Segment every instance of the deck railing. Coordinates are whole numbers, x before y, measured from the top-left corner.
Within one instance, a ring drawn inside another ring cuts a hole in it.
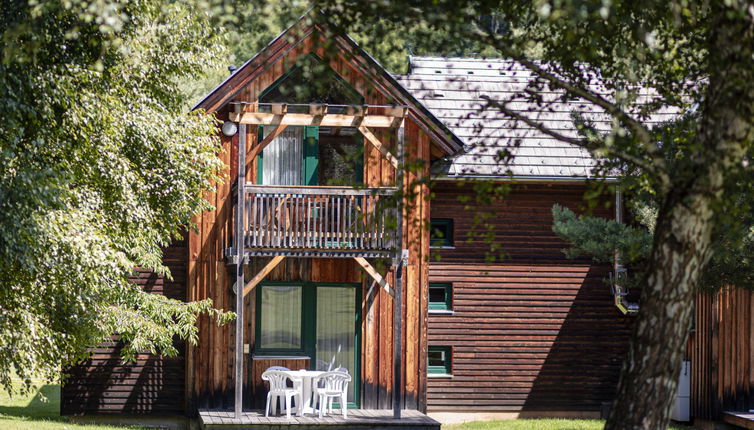
[[[396,191],[391,188],[354,189],[349,187],[314,187],[292,186],[246,185],[245,190],[245,248],[254,250],[379,251],[393,251],[395,238],[395,209],[390,207],[388,196]]]

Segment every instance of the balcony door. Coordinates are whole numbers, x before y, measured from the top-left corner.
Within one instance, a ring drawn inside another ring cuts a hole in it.
[[[257,158],[258,174],[258,183],[268,185],[286,185],[297,186],[318,184],[318,126],[288,126],[279,136],[272,140]],[[260,141],[276,129],[273,127],[260,127],[259,137]]]
[[[272,140],[257,158],[257,183],[267,185],[309,186],[318,185],[356,186],[363,184],[363,137],[353,128],[341,128],[310,126],[287,126],[279,136]],[[259,142],[274,131],[274,126],[259,126]]]

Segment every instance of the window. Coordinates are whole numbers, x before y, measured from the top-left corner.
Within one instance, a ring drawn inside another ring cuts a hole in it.
[[[453,247],[453,219],[445,218],[432,218],[430,224],[430,247]]]
[[[451,364],[452,350],[450,346],[430,346],[428,349],[428,374],[433,375],[451,375],[451,370],[452,368]]]
[[[258,345],[259,349],[283,353],[298,353],[303,351],[302,334],[302,306],[303,290],[301,286],[291,285],[263,285],[260,290],[259,301],[264,304],[259,309],[259,330]]]
[[[448,311],[452,310],[452,284],[448,283],[429,283],[429,303],[428,307],[429,311]]]

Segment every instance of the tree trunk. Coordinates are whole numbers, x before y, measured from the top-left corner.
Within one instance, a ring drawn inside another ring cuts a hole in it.
[[[671,189],[667,192],[658,218],[649,268],[641,294],[640,311],[636,321],[628,355],[624,363],[616,397],[605,428],[609,430],[664,429],[668,426],[690,324],[697,284],[709,256],[712,229],[717,200],[725,197],[723,190],[729,174],[741,165],[745,148],[754,138],[754,127],[751,120],[754,116],[754,25],[745,5],[735,5],[736,12],[719,6],[714,12],[714,22],[710,24],[709,85],[706,91],[701,120],[697,136],[690,150],[690,161],[675,171]]]

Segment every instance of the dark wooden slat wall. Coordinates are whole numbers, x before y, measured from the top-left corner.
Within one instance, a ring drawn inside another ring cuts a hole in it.
[[[720,420],[723,411],[747,411],[754,408],[754,332],[754,293],[743,289],[730,287],[713,294],[701,293],[696,300],[695,319],[694,330],[690,339],[687,356],[691,359],[692,413],[695,418],[714,420]]]
[[[467,243],[466,238],[473,225],[474,212],[458,200],[458,196],[474,196],[471,186],[460,187],[455,183],[441,182],[433,187],[432,217],[453,219],[455,226],[455,249],[439,251],[440,261],[432,259],[429,270],[430,282],[453,282],[453,315],[429,314],[428,345],[452,346],[452,378],[428,378],[427,410],[437,411],[598,411],[602,403],[612,400],[630,334],[632,317],[623,316],[614,306],[609,287],[601,280],[610,272],[610,266],[596,264],[585,258],[573,260],[566,259],[560,250],[567,246],[552,233],[551,207],[557,202],[577,211],[582,202],[583,185],[516,185],[510,195],[500,202],[488,206],[470,205],[495,214],[488,221],[509,258],[487,265],[484,257],[489,245],[479,238]],[[612,212],[607,209],[597,209],[594,214],[611,218]]]
[[[68,378],[61,388],[61,415],[98,414],[135,414],[184,415],[185,349],[182,344],[178,345],[179,355],[175,357],[165,357],[148,354],[139,354],[135,363],[123,363],[120,358],[121,343],[115,339],[109,343],[101,345],[91,350],[92,354],[89,360],[66,371]],[[146,291],[179,300],[185,300],[187,252],[187,241],[181,240],[164,249],[164,263],[171,271],[173,281],[146,270],[137,270],[130,279]]]
[[[307,262],[287,259],[267,277],[276,280],[344,281],[363,282],[361,366],[362,390],[362,408],[392,408],[392,327],[393,317],[392,298],[381,289],[373,297],[366,294],[370,284],[353,260],[312,259]],[[411,249],[404,279],[403,368],[405,408],[423,410],[425,406],[427,293],[428,267],[427,263],[428,233],[422,228],[429,215],[428,189],[420,184],[412,195],[412,204],[404,223],[404,246]],[[221,136],[224,150],[220,156],[226,167],[227,181],[219,185],[216,193],[209,193],[206,197],[216,209],[204,213],[196,219],[198,230],[189,234],[188,300],[211,298],[218,308],[233,310],[235,298],[229,290],[232,282],[222,250],[230,244],[232,217],[231,185],[236,179],[235,165],[237,141]],[[192,415],[197,408],[232,408],[234,326],[220,327],[206,317],[199,322],[199,338],[197,347],[187,347],[187,383],[188,413]],[[317,42],[318,34],[314,33],[299,39],[281,38],[270,47],[270,59],[251,74],[241,88],[227,88],[234,96],[233,101],[255,102],[261,92],[283,75],[300,58],[312,52],[324,57]],[[331,60],[330,67],[364,97],[367,104],[386,104],[391,101],[378,80],[366,73],[348,53],[344,52]],[[396,173],[388,161],[372,146],[367,144],[365,148],[364,179],[366,186],[393,185]],[[437,150],[411,117],[404,122],[408,159],[429,160]],[[245,299],[245,342],[253,352],[253,293]],[[251,407],[255,398],[252,363],[249,359],[244,366],[245,407]],[[372,129],[373,133],[389,145],[395,145],[394,131]],[[257,143],[257,131],[249,126],[247,137],[247,155]],[[428,173],[428,165],[410,173],[406,183],[416,183],[418,178]],[[247,175],[252,181],[257,179],[256,160],[249,160]],[[224,108],[216,113],[220,120],[227,118],[228,111]],[[260,261],[253,261],[250,276],[259,269]],[[387,273],[388,282],[393,282],[395,273]],[[244,109],[254,109],[254,105],[246,105]]]

